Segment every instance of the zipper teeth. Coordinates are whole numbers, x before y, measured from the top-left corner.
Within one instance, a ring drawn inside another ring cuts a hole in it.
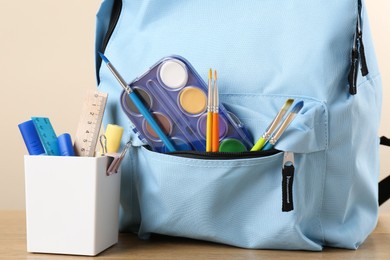
[[[179,151],[167,153],[169,155],[182,157],[198,159],[232,159],[259,158],[273,155],[281,151],[274,149],[271,150],[264,151],[246,152],[220,152],[214,153],[216,152],[208,152],[186,151]]]
[[[363,42],[362,35],[361,21],[362,11],[362,0],[357,0],[357,21],[352,52],[351,57],[351,64],[350,71],[348,76],[349,86],[349,93],[354,96],[357,92],[357,82],[359,62],[360,62],[361,68],[362,76],[366,76],[369,72],[368,71]]]

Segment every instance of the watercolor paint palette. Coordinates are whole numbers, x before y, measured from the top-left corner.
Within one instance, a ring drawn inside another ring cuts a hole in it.
[[[154,65],[145,73],[141,76],[137,78],[129,85],[137,94],[145,105],[150,111],[157,122],[165,133],[173,143],[176,149],[180,151],[187,151],[191,150],[202,151],[206,151],[206,145],[205,140],[206,136],[207,102],[207,85],[197,73],[190,63],[180,56],[169,56],[161,60]],[[233,145],[245,147],[248,151],[253,145],[252,139],[243,125],[235,115],[227,111],[221,103],[219,106],[219,130],[220,144],[226,146]],[[156,152],[168,152],[164,144],[146,121],[137,108],[132,102],[124,90],[121,96],[121,107],[133,124],[133,129],[141,140],[145,142]]]

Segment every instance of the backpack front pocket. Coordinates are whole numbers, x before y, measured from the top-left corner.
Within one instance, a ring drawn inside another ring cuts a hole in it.
[[[280,248],[320,250],[321,246],[315,241],[313,233],[321,232],[319,221],[314,210],[318,204],[311,201],[321,201],[321,192],[317,193],[312,185],[317,186],[321,191],[321,176],[314,178],[316,183],[309,183],[313,178],[305,180],[306,174],[300,172],[299,168],[301,163],[298,155],[294,187],[295,210],[288,212],[282,212],[282,175],[283,151],[267,157],[245,159],[219,160],[210,160],[186,158],[152,152],[143,148],[139,148],[138,173],[139,196],[141,208],[141,224],[139,232],[140,237],[148,237],[150,233],[155,233],[199,239],[228,244],[248,248]]]
[[[133,153],[134,163],[141,215],[139,234],[140,238],[147,238],[154,233],[205,240],[247,248],[322,250],[323,234],[319,216],[322,205],[323,189],[325,178],[326,157],[325,153],[326,141],[326,120],[323,103],[311,100],[306,100],[310,110],[305,110],[292,127],[291,136],[300,137],[299,131],[304,131],[307,136],[317,141],[304,146],[299,143],[287,142],[278,147],[288,147],[294,154],[294,166],[295,170],[293,182],[283,184],[284,151],[277,150],[257,152],[249,152],[238,154],[190,152],[179,154],[164,154],[151,151],[143,147],[135,147]],[[294,202],[294,208],[288,211],[282,209],[285,194]],[[325,133],[313,133],[319,129]],[[270,111],[271,115],[276,111]]]

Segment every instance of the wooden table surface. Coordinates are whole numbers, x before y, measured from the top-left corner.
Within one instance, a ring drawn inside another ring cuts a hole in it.
[[[151,240],[145,241],[139,240],[134,234],[119,234],[119,243],[104,251],[95,257],[105,259],[271,259],[304,259],[302,258],[314,259],[390,259],[390,214],[380,216],[378,225],[376,229],[358,250],[349,250],[329,248],[325,248],[323,252],[288,251],[266,250],[250,250],[206,242],[187,239],[162,236],[153,236]],[[0,259],[83,259],[87,258],[74,256],[30,253],[26,252],[26,236],[25,215],[25,211],[0,211]]]

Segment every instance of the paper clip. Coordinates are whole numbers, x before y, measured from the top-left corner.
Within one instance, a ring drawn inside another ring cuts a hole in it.
[[[107,139],[105,135],[103,134],[101,134],[99,139],[101,147],[101,156],[104,156],[107,152]]]
[[[122,151],[120,154],[116,154],[116,156],[114,156],[114,159],[110,165],[107,171],[107,176],[117,173],[121,163],[127,151],[131,145],[131,140],[127,142]]]

